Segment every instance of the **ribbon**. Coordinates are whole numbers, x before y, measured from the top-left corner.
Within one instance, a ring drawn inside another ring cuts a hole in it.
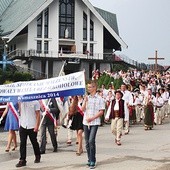
[[[41,100],[39,101],[41,106],[42,106],[45,111],[44,110],[45,114],[46,115],[52,120],[50,121],[53,121],[55,126],[57,126],[57,122],[53,115],[47,110],[49,109],[48,106],[50,100],[50,98],[46,106],[46,104],[45,104],[43,100]]]
[[[11,102],[9,102],[8,105],[12,112],[14,116],[17,120],[18,123],[19,121],[19,117],[18,113],[13,105],[13,103]]]

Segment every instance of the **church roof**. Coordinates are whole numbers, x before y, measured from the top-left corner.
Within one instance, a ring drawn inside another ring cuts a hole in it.
[[[14,31],[20,27],[22,28],[18,31],[20,31],[34,19],[38,15],[54,0],[16,0],[11,0],[13,1],[9,4],[11,5],[6,6],[7,7],[5,11],[4,11],[0,17],[0,21],[1,29],[2,31],[3,29],[2,36],[5,35],[11,34]],[[7,2],[7,0],[2,0],[4,1],[0,1],[0,7],[1,5],[1,4],[6,4],[2,2],[5,1]],[[4,5],[4,10],[5,8],[5,6],[6,5]]]
[[[47,7],[55,0],[1,0],[0,3],[0,30],[1,36],[6,36],[10,39],[8,41],[12,40],[20,31],[24,28],[35,18]],[[127,48],[127,46],[125,42],[119,37],[118,32],[118,28],[117,24],[116,15],[103,10],[98,8],[93,7],[93,5],[87,0],[82,0],[82,1],[92,12],[117,41],[122,47]]]
[[[13,0],[1,0],[0,3],[0,17],[2,15],[4,11],[5,11],[12,1]]]
[[[116,14],[114,14],[110,12],[103,10],[99,8],[95,7],[95,8],[97,11],[103,18],[110,26],[119,36],[119,34],[117,22]]]

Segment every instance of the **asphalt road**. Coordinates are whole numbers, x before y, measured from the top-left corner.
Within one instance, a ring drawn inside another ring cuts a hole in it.
[[[114,137],[110,131],[110,125],[105,125],[99,128],[96,141],[97,147],[97,164],[96,169],[101,170],[170,170],[170,118],[166,118],[163,125],[156,125],[153,130],[145,131],[142,124],[132,125],[130,128],[130,134],[122,136],[122,146],[117,146],[114,141]],[[73,142],[71,146],[67,146],[66,142],[67,134],[67,130],[61,127],[58,130],[58,139],[59,149],[57,153],[53,153],[52,150],[53,148],[48,137],[47,149],[46,154],[42,155],[41,163],[37,164],[34,164],[34,157],[32,147],[28,139],[27,154],[27,166],[23,169],[30,170],[34,169],[49,170],[56,170],[54,169],[64,170],[81,169],[79,170],[89,169],[86,167],[87,157],[84,145],[84,153],[80,156],[76,156],[75,133],[73,135]],[[19,157],[19,149],[13,152],[5,153],[5,148],[7,137],[7,133],[3,131],[1,127],[0,134],[0,169],[10,170],[15,169],[15,165],[18,161]]]

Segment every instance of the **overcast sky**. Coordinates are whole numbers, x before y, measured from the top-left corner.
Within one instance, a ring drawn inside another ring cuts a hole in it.
[[[123,39],[128,46],[128,49],[123,49],[121,53],[124,54],[130,58],[135,60],[139,62],[143,62],[149,64],[155,63],[154,60],[148,60],[148,57],[155,57],[155,50],[158,50],[158,57],[162,57],[166,59],[158,61],[158,64],[166,65],[170,65],[170,0],[89,0],[92,4],[94,6],[101,8],[105,10],[117,14],[117,19],[120,37]]]

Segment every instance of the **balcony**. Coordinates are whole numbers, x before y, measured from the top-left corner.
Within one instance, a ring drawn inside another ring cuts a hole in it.
[[[14,51],[9,53],[8,54],[8,60],[14,60],[16,59],[27,60],[31,57],[51,58],[66,60],[77,59],[77,61],[84,60],[91,60],[91,61],[95,60],[101,61],[104,63],[113,63],[117,62],[121,63],[122,62],[126,63],[131,66],[134,67],[140,68],[141,67],[141,63],[139,63],[136,61],[131,59],[126,56],[122,55],[117,55],[110,53],[103,53],[105,54],[99,53],[90,53],[88,52],[84,53],[80,52],[62,51],[56,52],[58,51],[45,51],[29,50],[20,50],[18,49]]]

